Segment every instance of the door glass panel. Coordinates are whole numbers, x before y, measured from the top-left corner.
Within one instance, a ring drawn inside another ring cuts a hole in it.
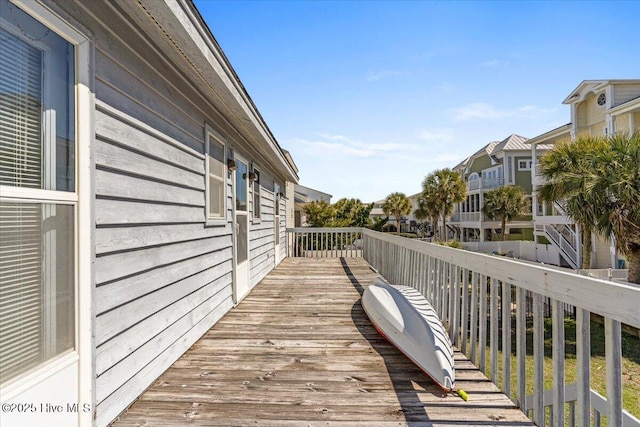
[[[248,168],[246,164],[236,159],[237,166],[236,175],[236,211],[247,211],[247,178]]]
[[[248,215],[238,215],[236,219],[238,225],[237,242],[237,263],[240,264],[248,260]]]
[[[74,347],[74,219],[74,206],[48,203],[11,202],[2,201],[0,205],[0,310],[0,375],[2,383]]]

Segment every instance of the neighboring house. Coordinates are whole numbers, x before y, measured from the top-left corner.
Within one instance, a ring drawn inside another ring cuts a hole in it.
[[[285,257],[285,211],[292,204],[293,194],[283,197],[287,185],[298,181],[295,165],[280,147],[191,0],[38,1],[0,0],[0,153],[0,319],[0,395],[3,402],[35,406],[0,414],[1,426],[106,426],[113,420]]]
[[[410,213],[401,217],[400,222],[400,232],[414,233],[417,232],[417,226],[419,222],[415,219],[414,212],[418,206],[417,200],[421,193],[417,193],[408,197],[412,207]],[[374,221],[377,219],[382,219],[387,218],[388,220],[384,227],[385,231],[390,227],[397,229],[396,220],[394,216],[385,214],[383,210],[383,206],[385,202],[385,198],[374,202],[374,206],[370,212],[369,217]]]
[[[422,221],[418,221],[415,217],[414,213],[418,208],[418,200],[421,194],[421,192],[414,194],[407,197],[411,204],[411,212],[403,218],[405,221],[404,225],[405,227],[403,230],[404,232],[417,233],[417,229],[419,224],[429,220]]]
[[[307,227],[307,222],[306,215],[304,211],[304,206],[308,203],[316,201],[325,201],[331,204],[331,199],[332,195],[297,184],[295,184],[294,189],[295,198],[294,217],[294,227]]]
[[[540,147],[547,147],[560,142],[567,142],[581,136],[601,136],[612,135],[619,132],[631,132],[640,130],[640,79],[633,80],[585,80],[567,96],[563,103],[570,106],[571,122],[529,140],[532,156],[535,166],[532,170],[532,178],[534,186],[544,183],[537,166],[540,155]],[[565,215],[561,203],[546,203],[538,200],[534,193],[533,203],[534,207],[533,214],[536,242],[549,243],[558,247],[565,262],[573,268],[579,268],[583,250],[579,230]],[[620,266],[617,253],[609,240],[594,236],[593,245],[592,268],[616,268]]]
[[[527,138],[513,134],[503,140],[491,142],[457,165],[453,169],[461,175],[467,184],[467,196],[465,201],[457,204],[454,213],[448,221],[449,232],[453,231],[456,236],[463,242],[481,242],[501,239],[500,233],[501,223],[500,218],[490,219],[482,212],[484,204],[484,196],[487,192],[499,187],[513,185],[521,187],[528,196],[532,195],[531,170],[532,164],[531,149],[527,143]],[[506,233],[506,240],[533,240],[533,226],[531,213],[507,222]]]

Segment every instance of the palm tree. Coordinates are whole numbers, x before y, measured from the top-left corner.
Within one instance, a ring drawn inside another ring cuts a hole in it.
[[[398,192],[394,192],[387,196],[383,205],[383,212],[387,215],[393,215],[396,219],[397,229],[397,233],[400,234],[400,220],[402,216],[411,212],[411,204],[409,200],[404,193]]]
[[[417,202],[419,207],[414,211],[414,215],[416,219],[421,220],[430,220],[431,222],[433,235],[437,238],[436,233],[438,221],[439,211],[436,205],[433,201],[430,195],[425,195],[423,192],[418,198]]]
[[[629,282],[640,283],[640,131],[632,134],[617,134],[607,140],[607,148],[596,153],[594,171],[589,175],[592,192],[599,196],[597,200],[601,207],[595,229],[600,234],[604,236],[613,236],[618,250],[626,256],[629,262]]]
[[[444,168],[433,172],[426,177],[422,184],[424,197],[431,201],[437,208],[439,215],[442,219],[443,225],[444,240],[446,241],[446,217],[452,214],[456,203],[464,201],[466,197],[466,185],[461,176],[456,172],[448,168]]]
[[[483,212],[491,219],[501,217],[501,240],[506,241],[506,222],[517,216],[525,214],[529,207],[529,203],[522,188],[517,186],[507,186],[497,188],[488,192],[484,196]]]
[[[583,237],[583,247],[582,268],[590,268],[591,260],[592,233],[599,217],[602,206],[601,195],[594,191],[595,166],[597,153],[602,152],[607,149],[608,144],[603,137],[581,137],[572,142],[567,142],[558,144],[541,158],[541,174],[546,178],[546,182],[538,191],[538,196],[543,200],[551,202],[558,201],[563,201],[566,214],[571,220],[577,224]]]

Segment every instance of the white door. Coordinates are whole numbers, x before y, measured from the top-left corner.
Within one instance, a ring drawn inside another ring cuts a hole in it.
[[[235,172],[234,189],[234,224],[235,228],[234,239],[234,257],[235,273],[234,300],[238,303],[244,298],[249,291],[250,266],[249,257],[249,223],[248,196],[249,192],[248,179],[248,162],[237,155],[235,159],[237,167]]]
[[[91,376],[91,302],[90,187],[90,133],[89,48],[87,40],[64,22],[36,3],[28,3],[25,10],[4,0],[0,0],[0,62],[6,72],[0,73],[0,85],[5,93],[0,111],[0,288],[0,394],[3,409],[0,413],[0,426],[58,425],[73,426],[91,422],[93,408],[90,388]]]

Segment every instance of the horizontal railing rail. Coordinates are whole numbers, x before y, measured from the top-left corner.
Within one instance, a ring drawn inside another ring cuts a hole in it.
[[[289,256],[294,257],[330,258],[345,257],[362,257],[362,228],[325,228],[301,227],[286,229]]]

